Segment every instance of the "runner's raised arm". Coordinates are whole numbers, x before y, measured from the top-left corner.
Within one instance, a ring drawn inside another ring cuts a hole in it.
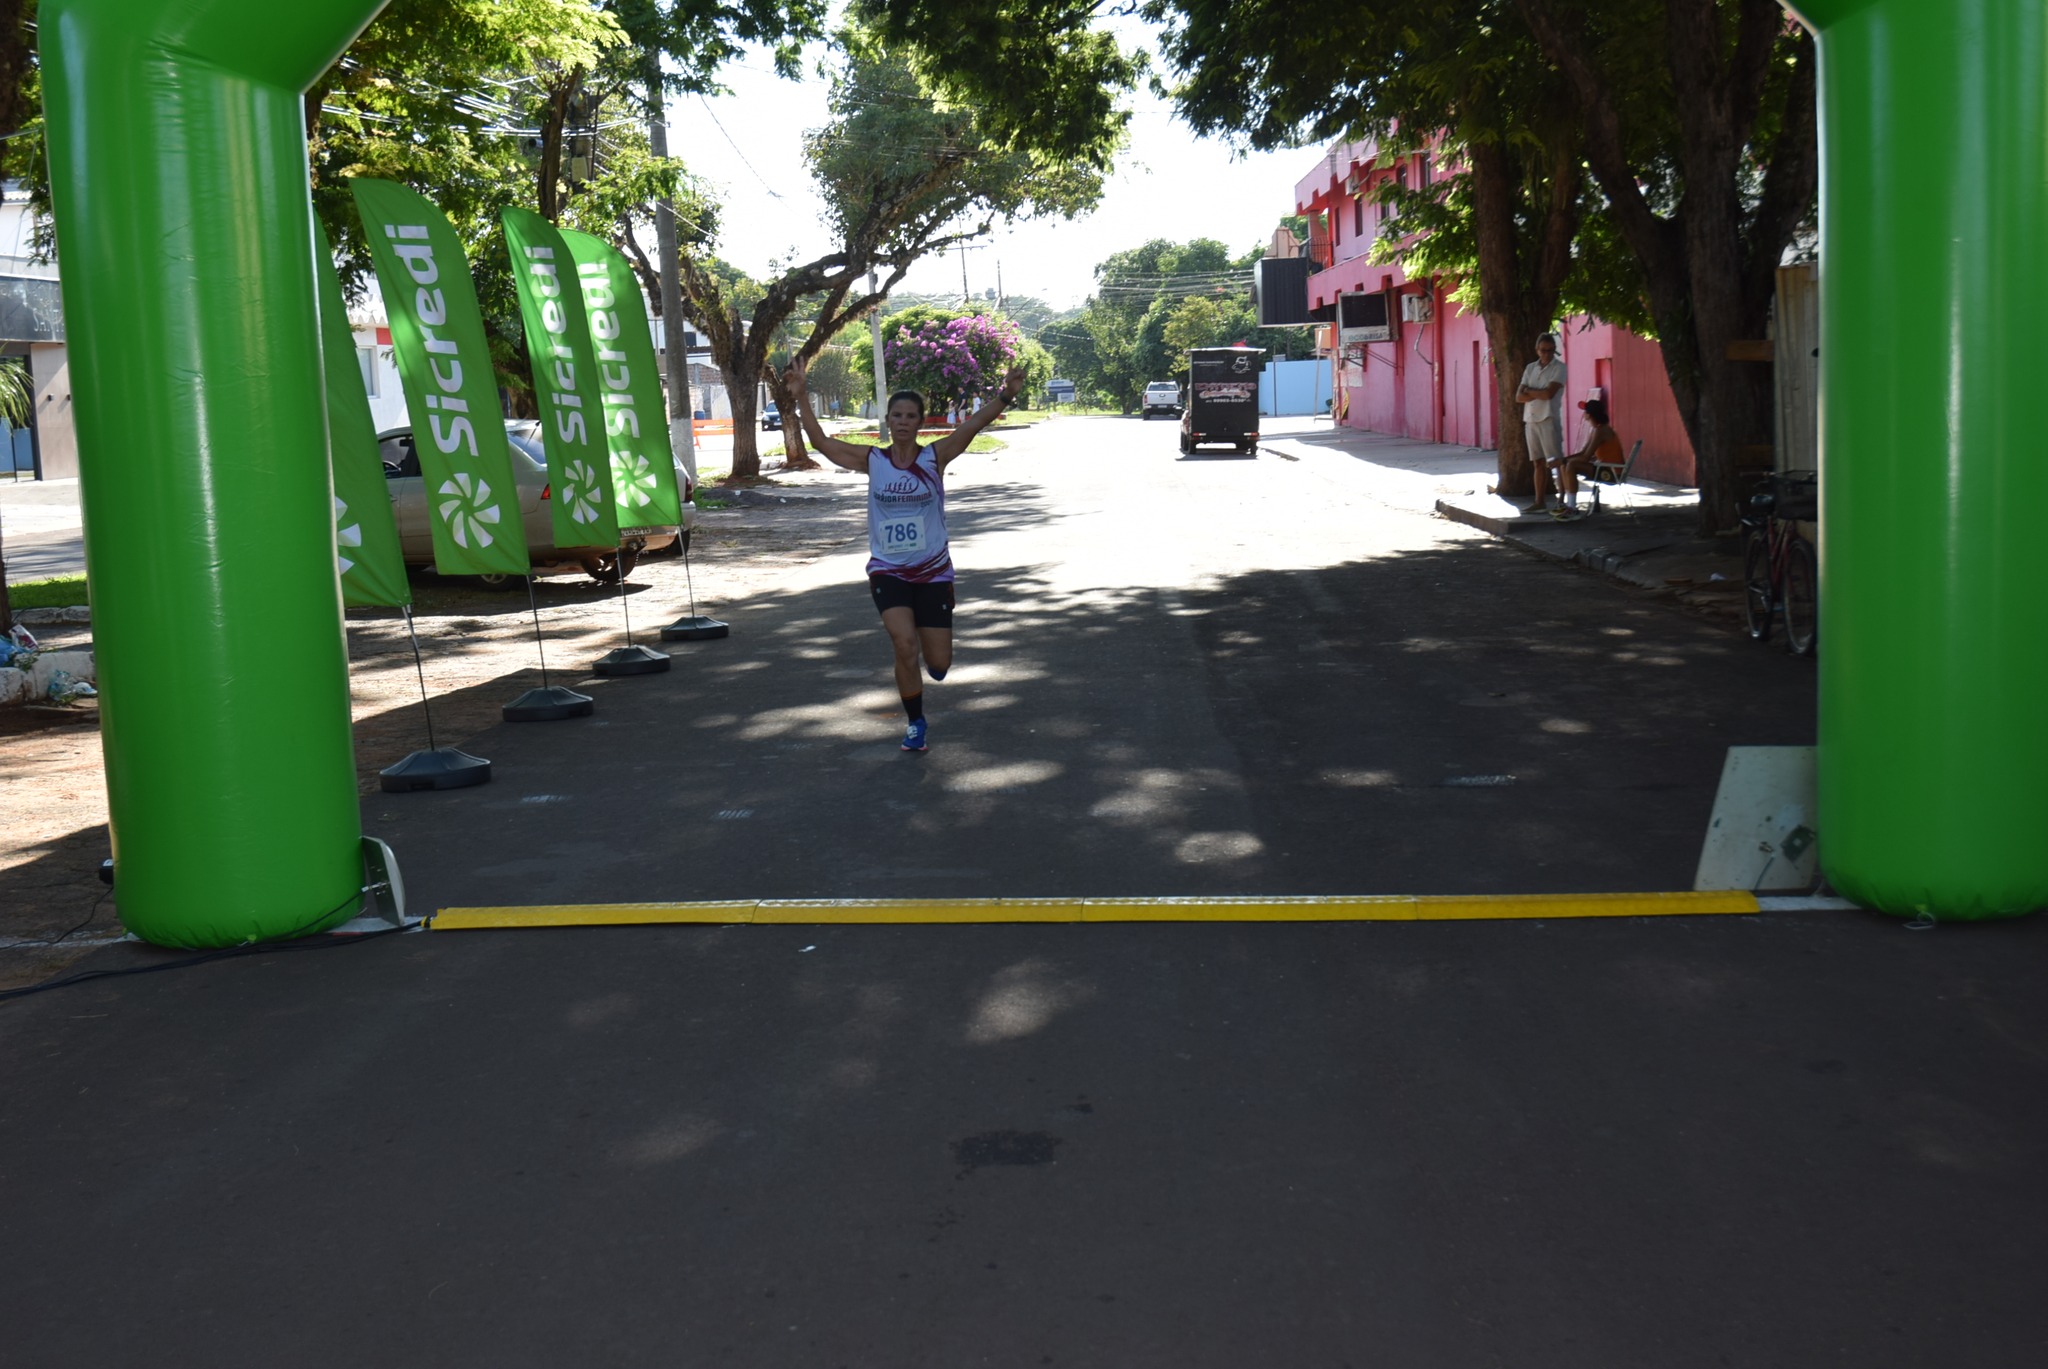
[[[854,444],[826,434],[811,408],[803,367],[793,364],[784,370],[784,383],[793,393],[803,431],[813,446],[836,465],[848,470],[865,472],[870,446]]]

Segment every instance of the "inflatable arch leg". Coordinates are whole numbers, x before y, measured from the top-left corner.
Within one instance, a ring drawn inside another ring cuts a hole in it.
[[[1819,34],[1822,132],[1822,494],[1819,812],[1825,873],[1844,895],[1887,913],[1963,919],[2014,915],[2048,904],[2048,722],[2039,693],[2048,673],[2048,541],[2037,525],[2048,498],[2041,373],[2048,364],[2048,250],[2048,0],[1796,0],[1795,12]]]
[[[352,915],[361,878],[358,810],[325,439],[302,92],[376,13],[380,0],[305,0],[285,6],[242,0],[45,0],[39,34],[76,413],[120,918],[134,932],[162,945],[215,946],[319,930]]]

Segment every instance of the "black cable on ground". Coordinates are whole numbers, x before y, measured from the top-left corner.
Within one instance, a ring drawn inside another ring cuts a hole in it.
[[[280,939],[217,950],[162,963],[113,969],[85,971],[17,989],[0,991],[0,1003],[97,979],[145,974],[190,967],[225,959],[275,952],[323,950],[346,944],[371,941],[394,932],[410,930],[406,927],[393,926],[370,932],[340,936],[329,934],[298,939]],[[321,917],[330,916],[345,903]]]
[[[6,949],[47,948],[59,945],[86,928],[94,922],[112,891],[108,890],[99,895],[84,919],[59,935],[48,938],[27,938],[16,941]]]

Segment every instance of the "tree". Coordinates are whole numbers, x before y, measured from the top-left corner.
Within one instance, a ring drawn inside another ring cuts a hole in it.
[[[1248,340],[1256,320],[1249,306],[1232,299],[1221,300],[1198,296],[1181,300],[1166,317],[1162,333],[1170,362],[1164,374],[1180,375],[1187,370],[1186,352],[1194,348],[1232,345],[1242,340]]]
[[[1094,205],[1103,179],[1084,159],[1051,163],[991,137],[977,110],[951,103],[919,79],[909,55],[882,47],[873,34],[851,27],[840,34],[830,106],[834,120],[807,138],[806,158],[827,202],[841,246],[824,257],[786,269],[767,283],[749,318],[736,307],[693,253],[682,258],[683,282],[734,400],[735,435],[732,479],[752,479],[760,473],[753,421],[755,384],[765,382],[785,412],[795,411],[779,367],[770,367],[775,331],[806,301],[816,298],[813,328],[791,358],[806,364],[850,322],[868,315],[919,258],[990,230],[996,220],[1072,214]],[[807,463],[800,431],[784,434],[790,463]],[[868,291],[862,281],[872,269],[880,275],[879,289]],[[1115,131],[1105,124],[1097,137],[1113,141]]]
[[[465,239],[501,382],[523,405],[529,374],[496,213],[506,203],[532,204],[549,219],[607,238],[627,253],[660,314],[665,296],[663,274],[641,245],[642,229],[664,238],[678,224],[693,243],[715,233],[715,208],[636,123],[667,94],[714,88],[717,67],[751,41],[774,44],[777,64],[793,72],[802,42],[818,33],[823,0],[668,0],[394,0],[305,98],[317,210],[339,253],[347,292],[358,295],[370,273],[346,185],[349,176],[374,175],[410,184],[446,211]]]
[[[809,389],[827,406],[846,407],[856,393],[857,379],[851,362],[860,349],[841,345],[827,345],[817,352],[806,371]]]
[[[1768,445],[1771,432],[1770,369],[1730,359],[1731,343],[1763,337],[1779,267],[1789,246],[1812,220],[1818,185],[1816,57],[1812,36],[1770,0],[1624,0],[1570,8],[1549,0],[1514,0],[1546,55],[1563,75],[1586,130],[1586,159],[1607,200],[1616,227],[1640,264],[1669,380],[1697,458],[1703,532],[1723,531],[1738,524],[1737,466],[1740,448]]]
[[[1533,484],[1514,392],[1534,337],[1552,325],[1575,269],[1574,240],[1588,208],[1577,129],[1563,86],[1505,0],[1438,0],[1395,8],[1373,5],[1339,7],[1304,25],[1296,8],[1274,0],[1251,4],[1212,0],[1153,0],[1146,13],[1167,23],[1162,48],[1181,76],[1174,93],[1184,115],[1197,130],[1229,132],[1262,149],[1341,137],[1371,139],[1389,156],[1434,147],[1453,173],[1395,199],[1403,234],[1379,247],[1414,275],[1459,274],[1477,289],[1465,298],[1483,318],[1492,352],[1499,403],[1499,488],[1525,494]]]
[[[1078,316],[1058,318],[1039,333],[1063,374],[1082,388],[1132,412],[1145,384],[1184,368],[1184,360],[1166,338],[1167,322],[1183,301],[1197,297],[1241,309],[1241,328],[1233,341],[1251,337],[1256,321],[1250,310],[1251,265],[1259,250],[1234,259],[1225,245],[1211,238],[1182,243],[1156,239],[1109,256],[1095,268],[1096,292]],[[1309,338],[1293,330],[1272,330],[1272,335],[1254,343],[1280,352],[1309,350]]]
[[[1006,371],[1021,350],[1021,340],[1014,325],[975,314],[944,322],[934,320],[900,332],[894,341],[884,345],[891,386],[919,390],[932,410],[961,412],[1000,387]]]
[[[1143,57],[1123,52],[1112,35],[1094,24],[1103,6],[1091,0],[856,0],[851,10],[885,44],[908,53],[917,77],[934,94],[975,108],[984,134],[993,142],[1046,162],[1069,163],[1099,173],[1108,171],[1130,117],[1115,104],[1144,71]]]

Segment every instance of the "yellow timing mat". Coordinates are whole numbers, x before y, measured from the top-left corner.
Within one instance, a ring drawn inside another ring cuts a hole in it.
[[[1759,913],[1758,899],[1745,891],[1718,892],[1460,896],[1373,896],[759,900],[444,908],[428,924],[439,931],[651,924],[772,924],[797,925],[1024,923],[1422,921],[1588,918]]]

